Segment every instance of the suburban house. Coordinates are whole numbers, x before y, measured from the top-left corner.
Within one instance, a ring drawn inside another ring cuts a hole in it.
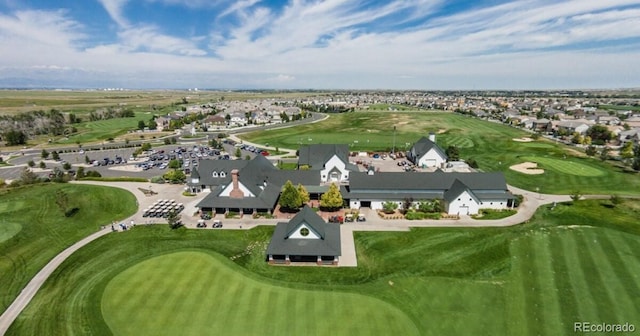
[[[551,130],[551,122],[549,119],[543,118],[541,119],[533,120],[531,129],[534,131],[541,132],[547,132]]]
[[[219,114],[215,114],[217,115],[211,115],[206,118],[203,120],[203,124],[207,126],[208,127],[225,126],[226,122],[225,117]]]
[[[444,201],[444,208],[448,214],[468,215],[477,214],[480,209],[504,209],[512,207],[514,198],[507,188],[506,181],[502,173],[446,173],[440,170],[429,173],[379,172],[372,173],[352,173],[349,185],[343,188],[343,198],[348,200],[350,208],[357,209],[361,207],[367,207],[377,210],[383,209],[383,203],[390,201],[395,202],[402,208],[405,200],[412,200],[415,206],[421,201],[426,201],[438,199]]]
[[[429,138],[423,137],[417,141],[407,153],[407,158],[416,165],[423,168],[430,167],[443,167],[443,165],[448,159],[445,153],[435,142],[435,134],[430,133]]]
[[[564,132],[567,134],[579,133],[580,134],[585,134],[590,127],[594,122],[583,119],[581,120],[572,120],[562,121],[558,122],[556,126],[558,132]]]
[[[358,171],[358,167],[349,162],[349,147],[345,144],[316,144],[301,146],[299,150],[298,169],[309,169],[317,172],[320,176],[321,182],[335,182],[339,183],[348,181],[350,172]]]
[[[275,229],[266,251],[266,255],[267,259],[270,264],[289,264],[293,262],[311,262],[320,265],[337,265],[341,254],[341,245],[340,228],[339,224],[333,223],[327,223],[308,206],[304,206],[302,210],[287,222],[278,223]]]
[[[623,144],[629,141],[631,141],[636,144],[640,144],[640,128],[631,128],[633,129],[621,131],[618,135],[619,141]]]

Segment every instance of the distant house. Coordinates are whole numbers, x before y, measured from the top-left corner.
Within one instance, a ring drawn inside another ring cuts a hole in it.
[[[563,131],[568,134],[578,133],[581,134],[585,134],[588,129],[593,125],[593,122],[587,120],[581,119],[583,120],[571,120],[561,121],[557,123],[557,131],[561,132]]]
[[[355,209],[366,207],[377,210],[383,209],[384,202],[396,202],[401,209],[406,199],[410,199],[417,203],[421,201],[438,199],[444,202],[445,211],[450,214],[468,215],[477,214],[480,209],[506,209],[512,207],[514,197],[508,190],[503,173],[446,173],[438,169],[436,172],[420,174],[396,172],[352,173],[349,186],[343,188],[343,198],[348,200],[350,207]]]
[[[619,141],[623,144],[630,141],[636,144],[640,144],[640,128],[634,128],[629,130],[621,131],[618,136]]]
[[[226,125],[226,121],[224,117],[219,114],[215,114],[217,115],[213,115],[209,116],[203,120],[203,122],[206,126],[211,127],[222,126]]]
[[[549,119],[543,118],[542,119],[538,119],[533,121],[532,124],[532,130],[538,132],[547,132],[551,130],[551,123]]]
[[[299,148],[298,170],[307,166],[310,170],[319,171],[320,179],[323,182],[344,182],[348,181],[350,172],[359,170],[356,166],[349,162],[349,147],[345,144],[315,144],[311,145],[304,145]]]
[[[625,123],[632,128],[640,128],[640,116],[632,116],[623,121],[623,123]]]
[[[293,262],[308,262],[320,265],[324,264],[337,265],[341,254],[340,224],[327,223],[310,208],[306,206],[288,222],[284,222],[278,223],[276,227],[266,251],[266,256],[269,263],[274,264],[278,263],[285,264],[289,264]]]
[[[429,138],[423,137],[417,141],[407,153],[407,158],[416,165],[422,167],[442,167],[448,158],[444,151],[435,142],[435,135],[432,133]]]

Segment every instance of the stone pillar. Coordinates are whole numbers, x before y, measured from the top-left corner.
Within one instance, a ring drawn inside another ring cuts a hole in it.
[[[317,265],[322,265],[322,261],[321,256],[317,256]]]
[[[274,264],[274,260],[272,255],[270,253],[268,256],[268,263],[270,264]]]
[[[289,255],[285,255],[285,264],[289,265],[291,263],[290,260]]]
[[[339,261],[337,256],[334,256],[334,260],[332,261],[332,265],[336,266],[338,265],[338,261]]]

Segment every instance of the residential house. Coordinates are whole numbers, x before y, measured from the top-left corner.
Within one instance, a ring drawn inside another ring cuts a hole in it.
[[[226,124],[226,122],[225,117],[219,114],[215,114],[217,115],[211,115],[206,118],[203,120],[203,124],[208,127],[219,127],[227,125]]]
[[[327,223],[308,206],[304,206],[301,211],[287,222],[282,222],[277,224],[266,252],[267,261],[271,264],[289,264],[293,262],[306,262],[315,263],[319,265],[327,264],[332,265],[337,265],[341,254],[341,246],[340,225],[335,223]]]
[[[549,132],[551,129],[551,122],[549,119],[543,118],[542,119],[538,119],[533,121],[532,124],[532,130],[538,132]]]
[[[407,153],[407,158],[416,165],[422,167],[442,167],[448,158],[444,151],[436,143],[435,134],[430,133],[429,138],[423,137],[417,141]]]
[[[559,133],[563,132],[569,135],[574,133],[585,134],[588,129],[593,125],[594,122],[583,119],[578,120],[565,120],[558,122],[556,126]]]

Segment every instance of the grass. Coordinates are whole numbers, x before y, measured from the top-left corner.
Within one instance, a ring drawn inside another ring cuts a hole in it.
[[[627,172],[622,168],[587,157],[573,148],[542,139],[531,142],[517,142],[512,139],[525,137],[531,135],[524,131],[504,125],[452,113],[440,112],[357,112],[332,115],[323,122],[283,129],[259,131],[241,135],[244,140],[259,143],[268,143],[272,146],[297,149],[301,144],[328,143],[340,143],[349,144],[351,151],[369,151],[391,149],[395,139],[396,149],[402,150],[409,149],[413,143],[430,132],[437,132],[436,141],[443,149],[450,145],[459,146],[462,159],[475,159],[482,171],[500,171],[504,173],[509,184],[529,190],[539,189],[543,193],[568,194],[576,190],[589,194],[617,193],[623,195],[640,195],[640,174]],[[525,175],[508,169],[512,165],[524,162],[533,158],[548,170],[542,175]],[[394,124],[397,129],[394,138],[393,129]]]
[[[640,202],[627,200],[614,208],[608,200],[588,200],[541,208],[528,223],[508,228],[424,228],[403,232],[355,232],[359,266],[355,268],[277,267],[265,264],[263,253],[274,227],[260,227],[247,231],[225,230],[170,230],[165,226],[136,227],[132,230],[103,237],[74,254],[53,275],[9,331],[8,335],[39,334],[131,334],[148,330],[159,333],[199,334],[213,330],[223,334],[280,334],[284,333],[325,334],[328,328],[335,334],[372,334],[371,330],[361,324],[359,312],[374,308],[385,316],[368,320],[380,329],[373,334],[412,333],[414,325],[420,335],[464,335],[475,334],[554,335],[571,333],[574,321],[596,321],[640,323],[640,302],[636,299],[640,284],[640,226],[636,220],[640,215]],[[322,316],[332,316],[331,309],[353,317],[358,329],[348,329],[339,317],[334,328],[330,322],[320,323]],[[293,319],[287,311],[306,312],[312,309],[319,314],[296,314]],[[291,330],[282,324],[283,318],[291,323]]]
[[[0,281],[3,285],[0,289],[0,311],[4,311],[30,279],[52,258],[67,247],[96,231],[101,226],[134,213],[136,209],[135,199],[132,194],[121,189],[86,185],[54,184],[39,185],[14,189],[4,189],[0,195]],[[74,217],[66,218],[55,202],[57,190],[62,190],[68,195],[69,205],[80,209]]]
[[[159,335],[200,335],[206,326],[207,333],[225,335],[253,335],[262,334],[281,335],[285,334],[344,335],[370,335],[382,332],[406,335],[418,335],[417,329],[402,311],[390,304],[370,296],[343,293],[284,288],[247,277],[228,265],[229,261],[203,252],[189,251],[169,254],[144,261],[122,272],[109,282],[103,294],[102,308],[106,323],[115,335],[129,335],[141,333]],[[189,291],[179,291],[175,287],[188,287]],[[185,318],[174,318],[177,310]],[[140,302],[145,302],[144,308],[140,308]],[[308,315],[308,319],[299,316]]]
[[[518,211],[509,209],[502,210],[486,209],[480,209],[480,214],[479,216],[475,215],[473,217],[474,219],[483,220],[489,220],[500,219],[508,217],[514,215]]]
[[[91,121],[84,122],[74,125],[78,129],[77,133],[71,135],[67,138],[56,139],[52,144],[74,144],[79,142],[84,144],[105,141],[110,138],[116,138],[127,133],[127,131],[137,129],[139,119],[146,122],[150,117],[150,115],[138,112],[134,118],[117,118],[105,120]]]

